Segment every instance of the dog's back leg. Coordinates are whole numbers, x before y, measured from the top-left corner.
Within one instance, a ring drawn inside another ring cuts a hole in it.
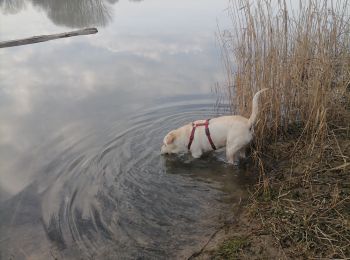
[[[245,148],[252,138],[252,134],[251,133],[248,129],[242,128],[241,128],[239,132],[238,129],[231,129],[228,134],[227,138],[226,149],[226,155],[228,163],[237,165],[238,163],[239,158],[245,158]]]
[[[242,147],[238,152],[239,156],[239,159],[245,159],[246,157],[246,146]]]
[[[226,155],[228,163],[231,164],[238,165],[238,161],[239,157],[238,154],[242,146],[235,144],[231,146],[226,145]]]

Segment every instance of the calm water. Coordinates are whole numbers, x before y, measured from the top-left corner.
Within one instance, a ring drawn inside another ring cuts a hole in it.
[[[188,156],[160,156],[160,147],[164,136],[169,130],[196,119],[213,117],[223,112],[214,108],[217,97],[210,89],[225,79],[220,62],[219,48],[216,39],[217,25],[226,26],[226,0],[178,0],[174,1],[154,0],[137,1],[113,0],[0,0],[0,41],[67,31],[77,28],[95,26],[100,30],[98,34],[0,50],[0,259],[72,259],[76,258],[109,259],[147,259],[186,258],[199,249],[231,213],[230,201],[239,201],[252,174],[226,165],[224,152],[212,153],[201,159],[195,160]]]

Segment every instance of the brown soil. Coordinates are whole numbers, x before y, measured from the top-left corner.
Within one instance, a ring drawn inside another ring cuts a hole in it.
[[[282,259],[286,258],[283,251],[277,243],[275,238],[263,229],[258,220],[254,219],[242,212],[239,216],[236,215],[236,219],[230,223],[226,223],[209,241],[201,251],[191,256],[189,259]],[[223,248],[227,242],[236,245],[234,249],[229,252]]]

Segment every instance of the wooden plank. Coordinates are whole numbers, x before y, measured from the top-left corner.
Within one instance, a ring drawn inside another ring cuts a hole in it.
[[[3,42],[0,42],[0,48],[11,47],[36,43],[48,41],[57,39],[70,37],[84,35],[94,34],[98,32],[99,31],[95,28],[85,28],[87,29],[82,29],[63,33],[47,35],[35,36],[33,37],[16,40],[7,41]]]

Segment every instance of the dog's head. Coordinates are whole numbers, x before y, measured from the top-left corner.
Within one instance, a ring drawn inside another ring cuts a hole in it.
[[[164,137],[163,144],[161,148],[161,154],[168,154],[175,153],[186,152],[187,150],[187,148],[184,144],[183,136],[181,136],[181,131],[178,129],[170,132]]]

